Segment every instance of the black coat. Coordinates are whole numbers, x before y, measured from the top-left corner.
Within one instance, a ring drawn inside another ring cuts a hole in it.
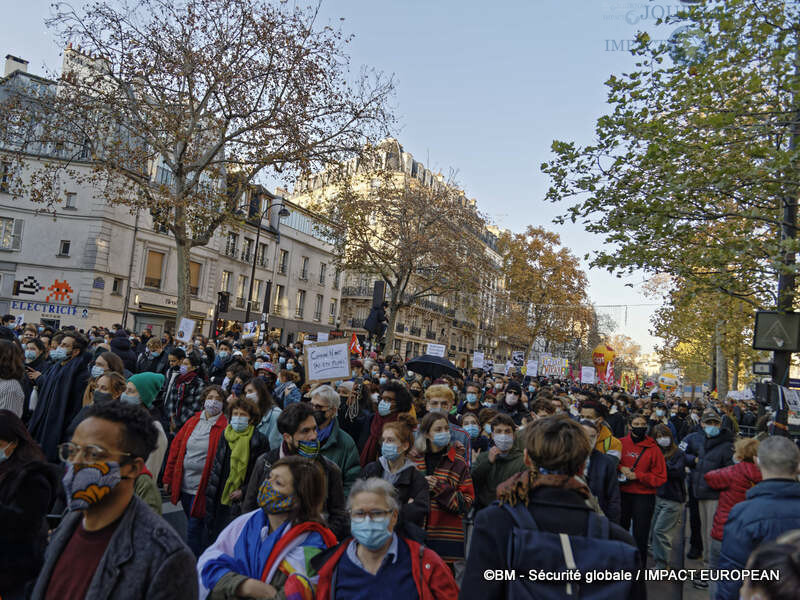
[[[112,352],[120,357],[125,368],[132,373],[137,373],[136,369],[137,355],[131,348],[130,340],[124,332],[120,332],[111,339],[110,346]]]
[[[62,440],[67,427],[81,408],[84,393],[89,376],[87,366],[91,356],[85,352],[63,364],[59,363],[52,365],[48,371],[36,380],[38,391],[38,402],[28,427],[30,434],[39,443],[49,462],[59,462],[57,447]]]
[[[607,415],[606,419],[605,419],[614,437],[620,439],[626,435],[626,422],[625,415],[617,411],[616,413]]]
[[[26,582],[36,578],[43,563],[48,531],[46,517],[49,508],[60,487],[58,468],[52,464],[36,461],[19,465],[12,454],[8,467],[0,470],[0,596],[20,588]]]
[[[711,489],[706,482],[704,475],[709,472],[733,464],[733,434],[727,429],[721,429],[720,434],[711,438],[706,437],[705,441],[699,452],[697,464],[695,468],[694,487],[694,495],[699,500],[713,500],[719,498],[719,491]]]
[[[342,476],[340,468],[334,463],[320,454],[315,459],[325,472],[327,484],[327,496],[323,506],[323,512],[327,514],[327,520],[328,526],[338,539],[344,539],[350,535],[349,517],[346,510]],[[249,481],[246,494],[241,507],[242,513],[247,513],[258,508],[257,499],[259,489],[270,473],[272,465],[280,459],[282,448],[275,448],[263,454],[257,459],[252,476]]]
[[[682,503],[686,501],[686,468],[688,465],[687,456],[679,448],[668,460],[665,455],[668,481],[657,489],[657,496],[664,499]]]
[[[590,457],[589,468],[587,476],[587,483],[593,495],[597,498],[598,502],[606,517],[613,523],[619,523],[621,516],[621,501],[617,471],[617,461],[612,457],[593,448]]]
[[[167,355],[160,353],[158,357],[152,358],[143,353],[137,357],[136,373],[150,372],[164,374],[166,373],[168,366],[168,359]]]
[[[209,368],[209,384],[221,385],[226,375],[226,372],[233,359],[231,356],[224,361],[220,363],[213,362]]]
[[[399,515],[399,521],[405,523],[413,523],[420,527],[424,527],[426,517],[430,507],[430,495],[428,483],[421,471],[413,467],[404,469],[398,474],[398,478],[394,484],[401,507]],[[372,477],[383,478],[383,468],[379,461],[374,461],[363,468],[361,475],[362,480]],[[409,499],[414,501],[409,503]]]
[[[221,497],[226,483],[230,474],[231,449],[223,434],[220,440],[211,470],[205,492],[206,496],[206,510],[205,523],[210,535],[209,540],[215,540],[217,536],[232,518],[241,514],[241,502],[231,504],[230,510],[219,510],[221,506]],[[269,450],[269,440],[255,428],[250,441],[250,447],[248,463],[245,478],[241,488],[243,495],[247,488],[257,458]]]
[[[469,553],[459,596],[460,600],[500,600],[509,597],[508,584],[485,577],[485,572],[509,568],[509,541],[512,537],[514,522],[512,516],[502,507],[494,503],[477,514]],[[547,487],[533,489],[529,497],[528,508],[541,531],[573,535],[586,535],[590,509],[580,494],[571,490]],[[635,547],[633,537],[619,525],[610,522],[610,539],[622,541]],[[646,586],[643,578],[634,587],[630,595],[630,600],[646,600]],[[535,553],[536,549],[531,547],[531,552]]]

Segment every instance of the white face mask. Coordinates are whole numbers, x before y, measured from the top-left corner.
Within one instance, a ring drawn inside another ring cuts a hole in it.
[[[515,394],[509,394],[507,393],[505,397],[505,402],[510,406],[514,406],[518,403],[519,399],[519,396]]]
[[[671,438],[667,437],[658,437],[656,440],[658,445],[662,447],[669,447],[671,444]]]

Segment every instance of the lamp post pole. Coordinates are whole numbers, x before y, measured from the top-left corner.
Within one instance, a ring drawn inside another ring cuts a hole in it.
[[[260,239],[260,234],[263,218],[268,212],[271,206],[269,203],[264,211],[260,212],[257,227],[257,235],[256,235],[254,251],[252,257],[252,264],[245,316],[245,323],[250,322],[250,315],[254,282],[256,266],[256,261]]]

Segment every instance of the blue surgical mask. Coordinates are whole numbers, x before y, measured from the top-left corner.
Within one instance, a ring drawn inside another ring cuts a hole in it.
[[[133,405],[137,405],[141,403],[140,397],[136,395],[126,394],[128,393],[122,393],[120,397],[120,401],[124,403]]]
[[[230,424],[234,431],[240,433],[244,432],[247,428],[249,424],[249,418],[245,416],[232,416],[230,420]]]
[[[449,445],[451,436],[450,430],[442,432],[436,433],[433,436],[433,443],[437,446],[441,448]]]
[[[29,362],[31,362],[37,358],[37,355],[36,351],[32,350],[25,350],[24,354],[25,356],[25,360]]]
[[[158,358],[160,355],[161,354],[160,351],[151,351],[151,356],[154,358]]]
[[[292,371],[294,367],[294,364],[292,363],[287,363],[286,365],[286,369]]]
[[[187,374],[188,372],[188,366],[184,365],[181,365],[179,369],[180,374],[183,375]]]
[[[466,400],[468,404],[474,404],[478,402],[478,399],[477,394],[471,392],[467,392],[469,393],[466,393]]]
[[[501,452],[506,452],[512,448],[513,444],[513,434],[495,434],[493,437],[495,445]]]
[[[222,350],[218,352],[218,356],[221,360],[225,360],[228,356],[229,353],[226,351]]]
[[[720,434],[720,426],[704,425],[703,427],[705,434],[709,437],[715,437]]]
[[[351,521],[350,527],[352,535],[358,543],[371,550],[376,550],[386,545],[392,534],[388,529],[391,516],[380,519],[372,520],[371,517],[366,518],[361,522]]]
[[[491,426],[488,422],[487,424],[485,424],[483,428],[485,433],[488,435],[490,435],[492,430],[491,431]]]
[[[50,357],[55,361],[59,362],[65,360],[67,356],[67,351],[63,348],[59,347],[50,351]]]
[[[257,371],[263,368],[263,362],[259,361],[256,361],[254,364],[254,369]]]
[[[391,402],[383,399],[378,403],[378,412],[380,416],[388,416],[391,412]]]
[[[473,423],[471,423],[464,426],[464,428],[472,439],[478,436],[480,432],[480,429],[478,425]]]
[[[531,385],[529,385],[528,388],[528,390],[530,394],[534,394],[536,390],[535,386]]]
[[[398,445],[393,443],[382,443],[381,449],[381,453],[387,460],[392,461],[396,460],[400,456]]]
[[[10,443],[8,443],[0,452],[0,464],[1,464],[11,456],[11,452],[9,451]]]
[[[96,365],[93,365],[91,369],[91,374],[92,378],[98,378],[104,374],[105,373],[105,369]]]
[[[656,416],[659,417],[663,417],[665,413],[663,409],[656,409],[655,412]]]
[[[240,395],[243,389],[243,387],[241,383],[234,383],[232,386],[231,390],[234,395]]]
[[[379,380],[380,385],[384,385],[387,383],[388,379],[387,377],[380,377]]]
[[[282,365],[286,363],[286,358],[282,356],[280,356],[279,359],[279,363]]]

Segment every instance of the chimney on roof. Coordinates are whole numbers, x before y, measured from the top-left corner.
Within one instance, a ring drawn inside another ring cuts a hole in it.
[[[13,72],[18,71],[27,72],[28,61],[9,54],[4,58],[6,59],[5,64],[4,76],[7,76]]]

